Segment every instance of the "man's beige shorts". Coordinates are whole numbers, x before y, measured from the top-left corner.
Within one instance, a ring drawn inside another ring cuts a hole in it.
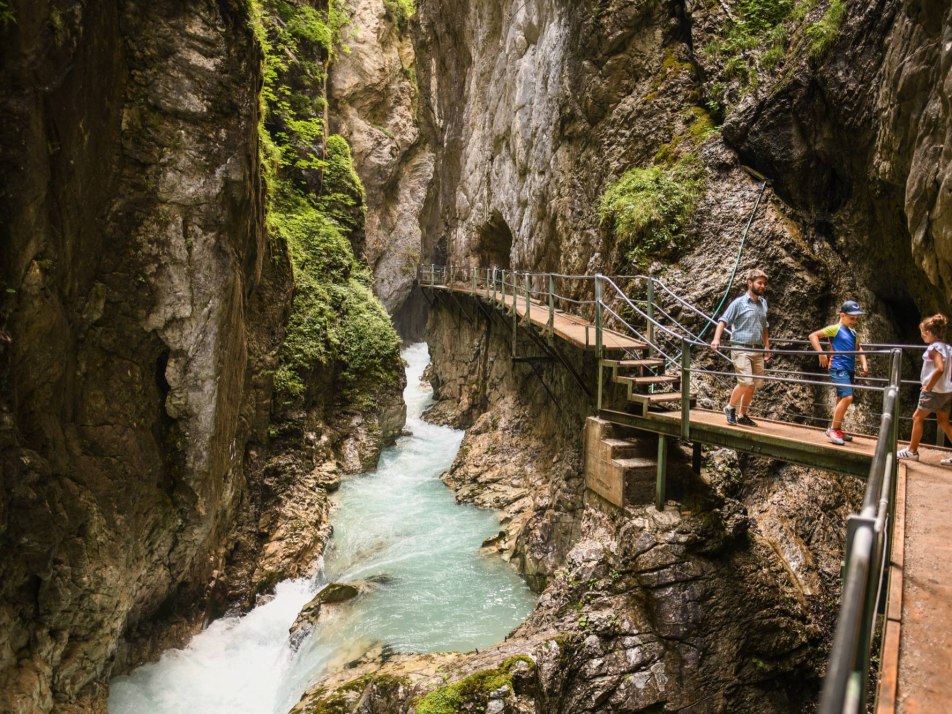
[[[760,375],[764,374],[765,361],[763,352],[752,351],[741,349],[731,349],[731,360],[737,374],[737,379],[739,384],[745,386],[754,385],[756,389],[763,385],[764,380],[755,378],[755,375]]]

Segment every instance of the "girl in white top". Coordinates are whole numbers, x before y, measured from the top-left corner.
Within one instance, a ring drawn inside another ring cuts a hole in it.
[[[934,412],[938,424],[952,443],[952,426],[949,422],[950,408],[952,408],[952,347],[944,341],[948,323],[948,319],[943,314],[937,314],[920,322],[920,332],[923,340],[928,346],[923,356],[923,365],[921,375],[922,388],[917,408],[913,416],[913,427],[909,446],[899,451],[896,455],[902,459],[919,460],[918,448],[923,432],[924,419]],[[941,465],[952,466],[952,457],[940,461]]]

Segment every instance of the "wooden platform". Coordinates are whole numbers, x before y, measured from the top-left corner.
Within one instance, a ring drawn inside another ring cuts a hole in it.
[[[891,578],[876,714],[944,714],[952,711],[952,468],[938,465],[938,461],[951,455],[947,450],[920,448],[919,462],[903,461],[897,491],[896,536],[890,562]]]
[[[868,475],[876,443],[874,438],[856,434],[853,441],[841,446],[832,444],[821,429],[808,426],[757,418],[758,427],[727,426],[723,413],[693,407],[690,411],[690,439],[705,444],[729,448],[759,456],[775,458],[785,461],[864,477]],[[604,419],[647,431],[677,438],[681,435],[681,411],[651,412],[643,416],[603,409],[598,415]]]

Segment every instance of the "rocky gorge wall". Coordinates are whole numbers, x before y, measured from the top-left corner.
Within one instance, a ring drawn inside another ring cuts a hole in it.
[[[200,592],[215,565],[215,553],[239,502],[244,445],[271,396],[259,386],[268,353],[276,344],[289,293],[286,257],[270,251],[263,228],[262,187],[258,171],[256,74],[259,55],[243,13],[212,4],[159,2],[142,5],[129,3],[14,5],[15,21],[4,24],[4,151],[2,471],[0,534],[3,538],[0,677],[4,712],[95,710],[102,680],[126,630],[194,587]]]
[[[104,712],[108,678],[184,640],[209,618],[248,607],[283,577],[307,572],[328,537],[327,496],[344,473],[373,468],[382,444],[399,433],[403,418],[397,336],[366,286],[352,248],[362,236],[362,224],[344,236],[324,214],[301,217],[271,199],[278,181],[262,128],[264,48],[261,14],[256,3],[78,3],[0,3],[4,121],[0,134],[3,180],[0,209],[0,711],[11,712]],[[325,131],[318,142],[297,147],[305,162],[322,167],[322,186],[348,182],[349,150],[339,140],[329,161]],[[318,309],[332,312],[336,329],[349,330],[346,351],[328,349],[339,337],[300,332],[299,305],[292,297],[318,292]],[[301,247],[319,232],[334,245],[333,277]],[[369,350],[387,365],[365,364],[377,400],[364,399],[354,369]],[[287,335],[325,361],[306,365],[289,353]],[[360,182],[337,202],[362,219]],[[306,379],[305,394],[274,396],[274,383]],[[329,15],[327,4],[305,4],[306,19]],[[308,67],[328,61],[328,50],[313,47]]]

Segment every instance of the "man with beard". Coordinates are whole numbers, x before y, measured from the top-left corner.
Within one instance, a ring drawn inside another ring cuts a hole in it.
[[[748,414],[754,391],[764,383],[758,376],[763,374],[765,361],[770,359],[767,314],[767,302],[764,296],[768,276],[762,270],[754,269],[747,272],[747,291],[731,303],[719,318],[711,348],[719,350],[721,337],[726,325],[731,328],[731,360],[734,366],[738,382],[731,394],[728,405],[723,408],[729,425],[757,426]]]

